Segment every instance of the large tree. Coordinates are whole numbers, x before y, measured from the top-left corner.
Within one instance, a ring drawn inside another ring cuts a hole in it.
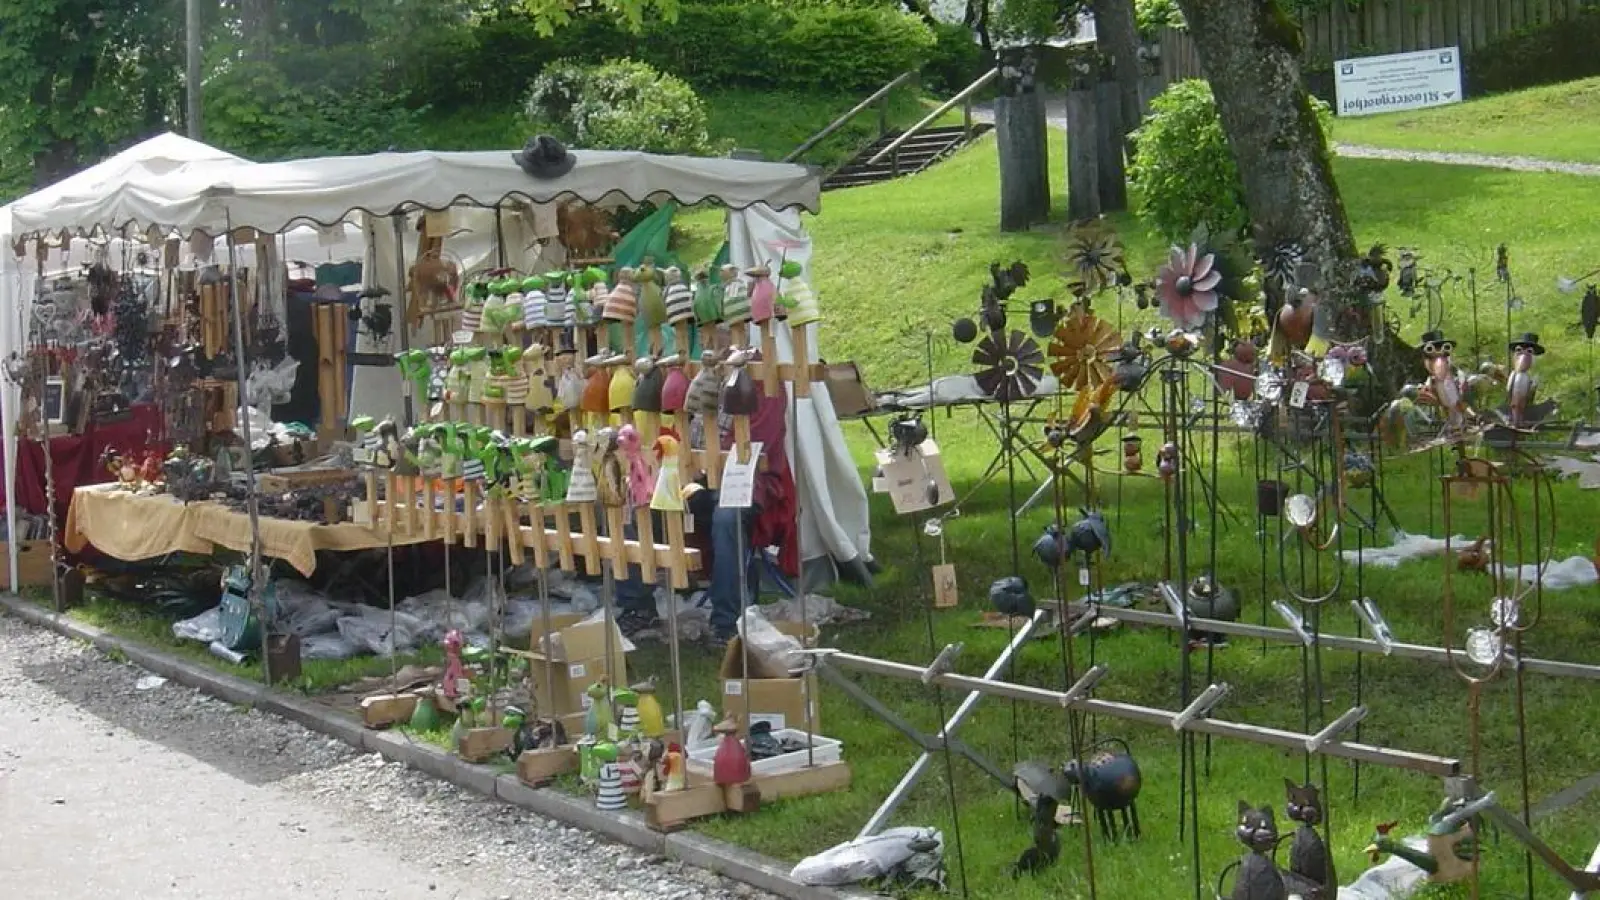
[[[132,139],[148,136],[170,127],[181,99],[183,0],[144,0],[120,3],[103,0],[0,0],[0,163],[0,195],[8,197],[61,179]]]
[[[1280,245],[1297,244],[1320,273],[1323,302],[1331,311],[1347,307],[1357,299],[1352,284],[1355,273],[1356,248],[1349,220],[1333,175],[1329,147],[1297,63],[1301,50],[1301,30],[1275,0],[1179,0],[1205,73],[1212,86],[1220,117],[1240,174],[1246,206],[1255,230],[1258,253],[1264,256]],[[1368,316],[1330,316],[1342,338],[1362,337],[1371,321]]]

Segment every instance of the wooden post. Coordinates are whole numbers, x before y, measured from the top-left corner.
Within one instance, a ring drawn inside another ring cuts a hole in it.
[[[593,577],[601,574],[601,562],[595,506],[594,502],[580,502],[578,506],[579,517],[584,546],[585,571]],[[570,522],[562,522],[557,531],[564,531],[570,527]]]
[[[1068,216],[1074,221],[1092,219],[1102,212],[1099,182],[1099,140],[1097,136],[1098,124],[1096,97],[1093,89],[1074,89],[1068,91],[1066,99],[1067,129],[1067,145]]]
[[[1127,210],[1128,206],[1123,150],[1124,152],[1120,87],[1114,80],[1102,80],[1094,87],[1097,111],[1096,134],[1098,191],[1102,213],[1108,213]]]
[[[464,478],[459,481],[461,486],[460,493],[462,500],[462,527],[463,545],[469,549],[477,547],[477,537],[475,501],[475,482],[469,479]]]
[[[791,328],[791,338],[794,355],[793,364],[793,390],[795,398],[805,398],[810,396],[811,382],[811,368],[808,326],[803,325]]]
[[[613,566],[613,571],[619,579],[625,578],[628,564],[628,556],[626,550],[624,509],[619,506],[606,508],[610,556]]]
[[[1048,134],[1043,94],[1034,86],[1031,68],[1032,51],[1026,51],[1017,63],[1019,78],[1000,78],[1001,91],[995,102],[995,117],[1000,167],[1001,193],[1000,226],[1002,231],[1020,231],[1047,220],[1050,203],[1048,164]],[[1002,62],[1003,71],[1013,63]]]

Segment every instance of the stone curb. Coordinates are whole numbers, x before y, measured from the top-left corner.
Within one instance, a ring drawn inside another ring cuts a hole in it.
[[[640,850],[708,870],[791,900],[858,900],[871,894],[802,885],[788,876],[789,867],[772,859],[719,840],[687,832],[663,834],[647,827],[643,816],[633,810],[611,813],[556,790],[528,788],[515,775],[501,774],[489,767],[467,763],[437,747],[410,739],[400,732],[367,730],[358,722],[300,696],[269,689],[263,685],[151,649],[139,643],[43,609],[16,595],[0,593],[0,609],[23,621],[90,644],[103,652],[114,652],[146,670],[231,703],[258,708],[363,750],[374,752],[462,788],[601,835]]]

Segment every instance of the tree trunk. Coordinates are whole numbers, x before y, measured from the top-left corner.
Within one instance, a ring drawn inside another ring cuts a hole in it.
[[[1096,217],[1102,213],[1099,158],[1101,143],[1098,133],[1099,127],[1094,88],[1075,85],[1066,95],[1068,215],[1071,220],[1079,221]]]
[[[1360,301],[1353,287],[1356,251],[1348,217],[1333,177],[1330,153],[1297,64],[1301,41],[1299,29],[1274,0],[1179,0],[1202,64],[1213,89],[1220,117],[1241,177],[1246,205],[1256,232],[1257,251],[1264,253],[1280,242],[1294,241],[1304,249],[1306,262],[1315,266],[1322,282],[1316,286],[1323,307],[1334,313]],[[1342,323],[1332,336],[1350,339],[1366,335],[1368,316],[1331,315],[1328,320]]]
[[[1047,220],[1050,204],[1047,120],[1043,95],[1036,90],[1033,75],[1033,56],[1025,52],[1014,60],[1001,62],[1000,93],[995,102],[995,122],[998,147],[1001,197],[1000,226],[1002,231],[1020,231]]]
[[[1140,87],[1143,70],[1138,54],[1139,44],[1133,0],[1094,0],[1090,7],[1095,20],[1096,42],[1102,55],[1107,58],[1116,82],[1122,132],[1117,137],[1122,140],[1137,127],[1142,118]]]

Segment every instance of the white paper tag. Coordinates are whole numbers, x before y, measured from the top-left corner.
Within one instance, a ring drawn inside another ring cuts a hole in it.
[[[724,686],[724,694],[727,696],[737,696],[742,695],[742,682],[737,680],[727,680]]]
[[[1308,399],[1310,386],[1308,382],[1300,381],[1295,383],[1291,391],[1290,402],[1291,407],[1301,409],[1305,407]]]
[[[740,464],[737,451],[730,451],[726,454],[719,496],[719,507],[724,508],[750,508],[753,504],[754,481],[762,447],[761,442],[751,442],[750,447],[749,462]]]
[[[750,723],[753,726],[759,723],[769,723],[773,731],[781,730],[787,728],[786,716],[782,714],[762,713],[758,714],[752,713],[749,715]]]
[[[569,679],[574,680],[578,680],[584,678],[587,674],[585,665],[581,663],[569,664]]]
[[[466,330],[459,330],[452,333],[452,340],[455,344],[464,346],[472,344],[474,336],[473,332]]]
[[[1080,587],[1088,587],[1090,584],[1090,569],[1081,566],[1078,570],[1078,583]]]

